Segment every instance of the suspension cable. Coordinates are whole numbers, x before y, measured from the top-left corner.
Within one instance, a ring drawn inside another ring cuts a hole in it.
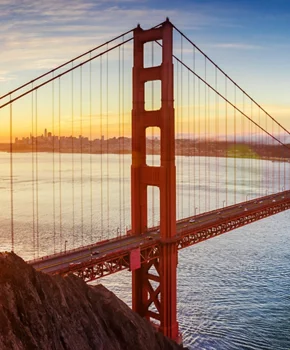
[[[20,95],[1,105],[0,104],[0,109],[12,103],[26,95],[39,88],[46,85],[54,80],[55,80],[80,67],[93,60],[106,54],[106,53],[111,51],[123,45],[132,40],[133,40],[133,37],[132,37],[123,42],[120,43],[106,50],[99,54],[94,56],[67,70],[59,74],[40,84]]]
[[[227,79],[229,80],[240,90],[255,104],[269,117],[276,123],[285,131],[290,135],[290,132],[285,128],[278,122],[265,110],[264,110],[262,106],[260,105],[243,90],[237,83],[233,80],[213,61],[198,47],[183,33],[173,24],[171,23],[174,29],[182,36],[192,45],[208,60],[223,74],[224,74]]]
[[[226,102],[234,108],[251,122],[253,123],[259,128],[263,131],[269,136],[275,140],[280,144],[288,149],[290,149],[290,145],[289,147],[288,145],[283,143],[273,135],[269,132],[259,125],[247,115],[240,109],[236,106],[220,93],[213,87],[208,83],[200,76],[196,73],[189,67],[187,65],[174,55],[173,56],[174,58],[185,67],[199,79],[199,81],[201,81],[205,84],[213,91],[217,94]],[[273,119],[272,117],[273,121],[276,121]]]
[[[134,28],[100,45],[78,56],[77,56],[70,60],[47,72],[28,82],[5,94],[5,95],[0,96],[0,100],[16,92],[29,85],[34,83],[44,77],[67,65],[71,63],[73,64],[73,62],[89,54],[90,54],[100,48],[107,45],[116,40],[130,33],[134,30]],[[80,64],[81,65],[86,63],[86,62],[86,61]]]

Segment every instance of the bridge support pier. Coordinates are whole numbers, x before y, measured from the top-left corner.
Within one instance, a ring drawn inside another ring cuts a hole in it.
[[[165,335],[175,340],[178,338],[178,328],[176,307],[177,299],[177,283],[176,279],[177,257],[177,247],[172,239],[176,234],[176,184],[174,120],[173,93],[172,25],[168,20],[158,27],[148,30],[143,30],[138,26],[134,31],[134,52],[132,130],[132,152],[131,185],[132,234],[139,235],[147,231],[147,186],[155,186],[160,188],[160,231],[161,239],[159,247],[159,257],[152,260],[142,265],[140,269],[133,271],[132,282],[132,308],[142,316],[158,324],[159,330]],[[146,165],[146,127],[160,127],[161,158],[159,167]],[[145,110],[145,81],[161,80],[161,109],[152,111]],[[144,43],[162,39],[162,62],[160,66],[144,68]]]
[[[176,279],[177,251],[176,244],[166,244],[161,246],[160,257],[143,264],[140,269],[133,271],[132,289],[133,301],[132,307],[139,315],[154,323],[163,334],[176,341],[178,337],[178,324],[176,318]]]

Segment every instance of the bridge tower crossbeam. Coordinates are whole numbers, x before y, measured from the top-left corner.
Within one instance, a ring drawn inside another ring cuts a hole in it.
[[[134,56],[133,79],[132,139],[131,193],[132,221],[132,234],[139,235],[147,231],[147,186],[155,186],[159,188],[160,198],[160,233],[161,237],[159,258],[146,264],[142,264],[140,268],[132,272],[132,305],[134,310],[147,319],[155,321],[159,324],[159,330],[165,335],[173,339],[177,339],[178,335],[177,310],[177,284],[176,280],[177,258],[177,245],[170,239],[176,235],[176,177],[175,154],[174,108],[173,85],[173,64],[172,60],[173,30],[172,24],[168,20],[159,27],[144,31],[139,25],[134,31]],[[160,166],[147,166],[146,161],[146,131],[147,127],[156,127],[160,128],[161,145]],[[157,110],[145,110],[145,82],[161,80],[161,108]],[[144,43],[162,40],[162,63],[158,66],[144,68]]]

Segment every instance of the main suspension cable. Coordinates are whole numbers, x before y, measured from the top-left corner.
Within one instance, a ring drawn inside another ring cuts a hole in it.
[[[276,123],[286,132],[290,135],[290,132],[284,127],[274,118],[260,105],[249,95],[232,79],[213,61],[198,47],[182,32],[173,24],[171,23],[174,29],[192,45],[209,61],[229,80],[246,96],[255,104],[269,117]]]

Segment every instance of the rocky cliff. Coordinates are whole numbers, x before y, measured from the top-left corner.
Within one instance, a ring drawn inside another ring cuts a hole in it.
[[[0,350],[26,349],[31,350],[36,349],[75,350],[98,349],[111,350],[126,349],[130,350],[145,349],[151,350],[158,349],[183,349],[179,346],[155,331],[149,323],[134,312],[111,292],[101,285],[93,286],[87,285],[80,279],[72,275],[63,278],[58,276],[50,276],[36,271],[15,254],[11,253],[0,253]]]

